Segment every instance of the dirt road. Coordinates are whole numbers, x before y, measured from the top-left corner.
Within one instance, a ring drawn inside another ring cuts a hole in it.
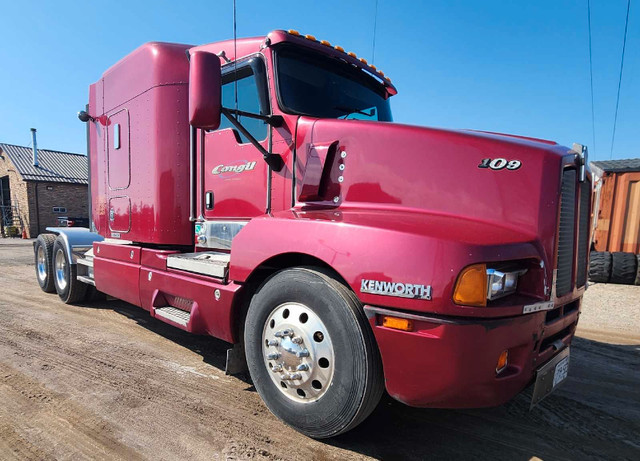
[[[585,334],[574,341],[569,381],[529,413],[530,390],[506,405],[495,409],[464,411],[423,410],[410,408],[386,398],[372,416],[357,429],[336,439],[322,442],[311,440],[286,427],[270,414],[248,380],[223,375],[227,344],[208,337],[195,337],[150,318],[144,310],[115,300],[79,306],[65,306],[56,295],[41,293],[35,279],[30,242],[15,240],[0,242],[0,459],[284,459],[289,460],[368,459],[487,459],[528,460],[535,456],[542,459],[640,459],[640,325],[621,331],[606,331],[612,325],[591,312],[583,316]],[[640,309],[640,287],[631,287],[617,314]],[[595,286],[586,294],[584,312],[600,308],[590,302],[590,292],[601,293],[607,286]]]

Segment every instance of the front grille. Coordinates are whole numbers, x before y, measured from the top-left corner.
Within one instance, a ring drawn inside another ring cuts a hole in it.
[[[563,171],[561,190],[557,257],[556,266],[557,271],[556,280],[556,296],[560,297],[572,291],[572,279],[575,243],[574,237],[575,233],[575,209],[576,187],[576,171],[572,169]]]
[[[580,188],[579,218],[577,260],[577,286],[581,287],[586,284],[587,274],[587,257],[589,249],[590,212],[591,184],[587,179],[585,182],[581,183]]]

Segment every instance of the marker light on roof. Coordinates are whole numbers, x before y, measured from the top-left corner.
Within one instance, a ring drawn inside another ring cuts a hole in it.
[[[365,58],[358,58],[356,54],[352,52],[348,52],[347,55],[355,59],[359,59],[360,62],[366,66],[367,66],[385,80],[391,84],[391,79],[385,76],[384,72],[376,68],[372,63],[370,66]],[[294,36],[298,36],[302,37],[298,30],[290,29],[286,32]],[[303,38],[314,41],[318,41],[315,36],[309,34],[305,34]],[[332,48],[340,52],[345,53],[345,51],[343,47],[337,45]],[[322,40],[318,42],[328,47],[332,47],[331,46],[330,42],[326,40]]]

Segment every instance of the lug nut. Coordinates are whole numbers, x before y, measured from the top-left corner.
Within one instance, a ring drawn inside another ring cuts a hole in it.
[[[301,364],[297,366],[296,370],[299,371],[307,371],[309,370],[309,366],[306,364]]]
[[[277,340],[268,340],[268,346],[273,346],[277,347],[279,345],[279,341]]]
[[[300,351],[296,352],[296,355],[298,358],[309,357],[309,351],[305,349],[305,350]]]
[[[277,337],[286,337],[293,336],[293,331],[290,329],[284,329],[284,330],[276,332],[275,335]]]
[[[292,342],[296,344],[300,344],[304,341],[303,340],[301,337],[297,336],[292,338]]]
[[[278,360],[276,359],[280,358],[280,354],[278,353],[271,353],[267,355],[267,359],[270,360]]]
[[[283,376],[282,377],[283,380],[298,380],[302,378],[302,377],[300,373],[288,373]]]
[[[276,365],[271,368],[272,373],[273,372],[281,372],[283,369],[284,368],[280,365]]]

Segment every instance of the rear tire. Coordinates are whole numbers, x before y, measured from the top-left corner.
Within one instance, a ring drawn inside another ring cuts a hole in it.
[[[252,299],[245,322],[244,340],[248,367],[255,387],[271,412],[297,431],[314,438],[329,438],[351,430],[364,420],[376,407],[384,390],[382,364],[373,333],[359,301],[349,289],[330,275],[311,268],[295,268],[280,271],[267,280]]]
[[[47,293],[52,293],[55,291],[53,267],[53,248],[56,237],[54,234],[39,234],[35,243],[34,250],[36,277],[42,290]]]
[[[53,264],[55,287],[60,298],[64,303],[69,304],[75,303],[84,299],[86,293],[87,285],[77,280],[77,266],[68,259],[64,240],[59,236],[55,241],[53,248]]]
[[[593,251],[590,253],[589,276],[589,280],[593,282],[608,283],[610,280],[611,276],[612,256],[610,252],[597,252]]]
[[[636,285],[640,285],[640,254],[636,254],[637,264],[637,269],[636,276],[634,284]]]
[[[619,284],[634,284],[637,273],[637,259],[634,253],[616,252],[612,254],[612,259],[611,282]]]

